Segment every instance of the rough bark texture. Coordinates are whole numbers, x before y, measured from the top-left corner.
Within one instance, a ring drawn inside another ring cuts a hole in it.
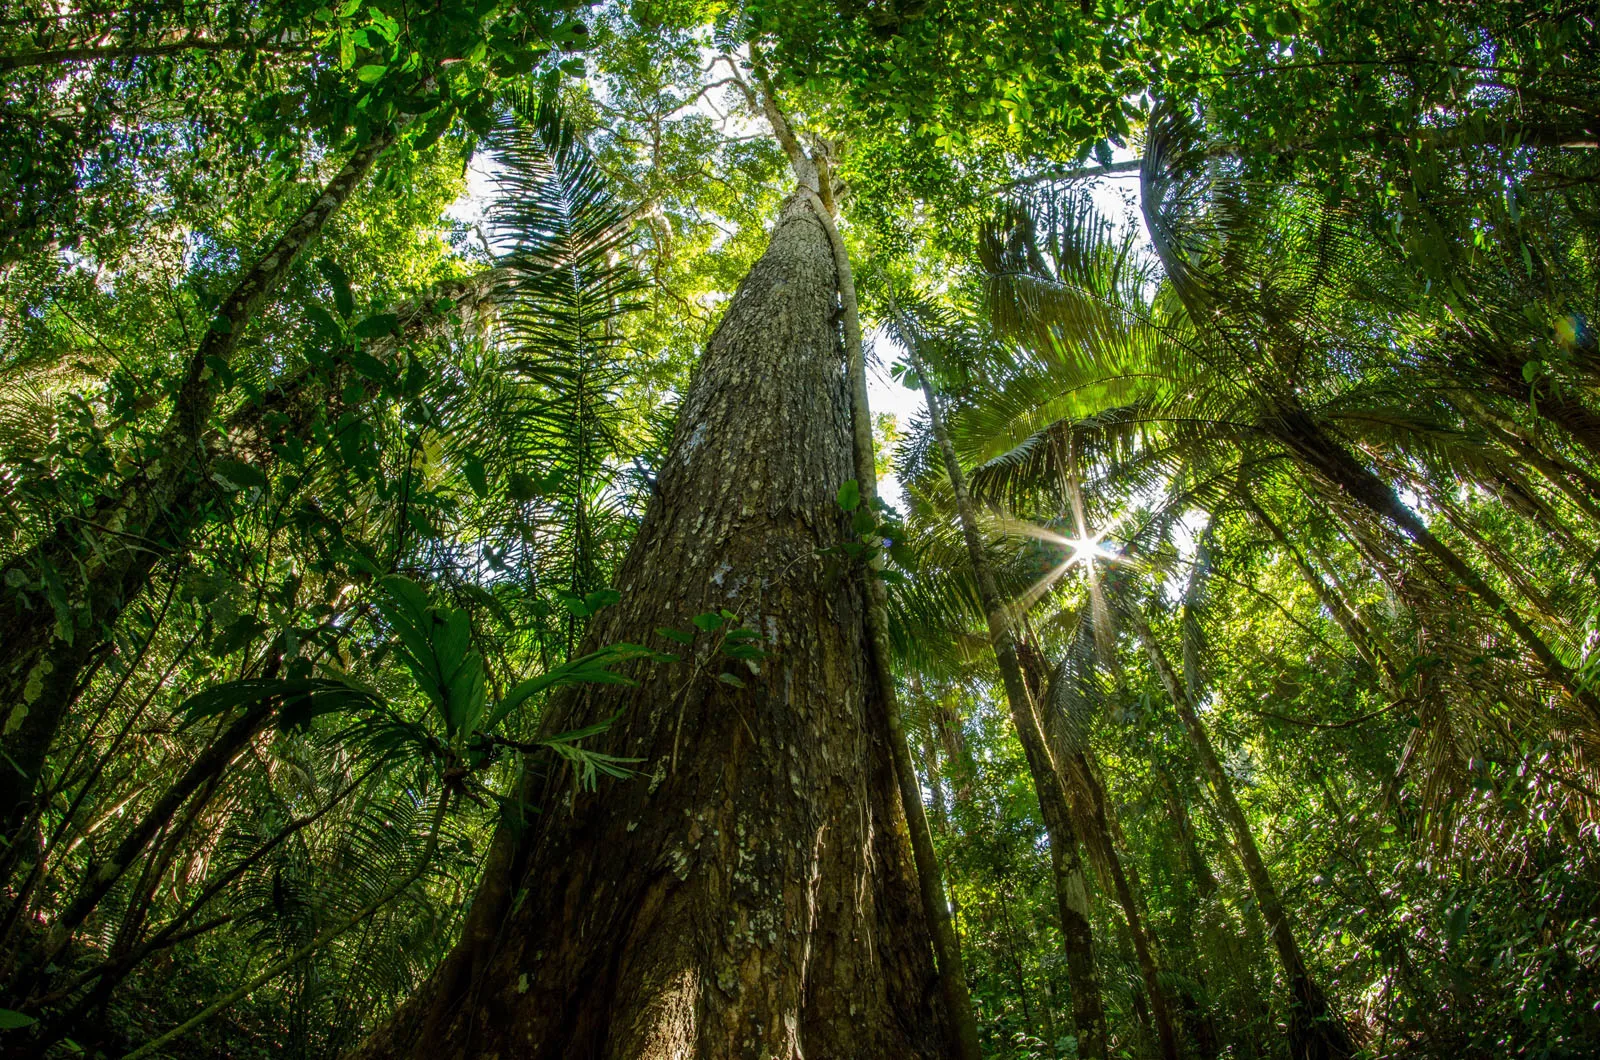
[[[982,1053],[958,935],[946,893],[923,802],[922,787],[912,759],[892,667],[887,588],[870,562],[863,572],[867,597],[867,623],[875,678],[882,692],[889,748],[905,814],[924,911],[930,927],[950,1026],[959,1060],[982,1060]],[[820,195],[810,194],[810,198],[829,238],[838,278],[850,394],[854,463],[862,504],[870,512],[877,508],[876,467],[865,359],[855,290],[847,251],[832,220],[829,204]],[[802,169],[795,167],[804,187]]]
[[[850,416],[837,323],[835,268],[825,230],[803,200],[790,200],[765,255],[744,281],[711,340],[682,411],[654,502],[617,580],[624,600],[597,619],[588,642],[659,642],[655,627],[686,628],[695,614],[728,609],[767,639],[759,676],[697,644],[683,662],[645,668],[638,687],[594,686],[551,705],[544,727],[552,734],[620,714],[595,747],[639,760],[642,776],[574,794],[565,769],[528,785],[541,812],[500,832],[462,943],[419,996],[355,1055],[499,1058],[705,1058],[928,1057],[948,1055],[943,1012],[868,653],[862,594],[849,580],[827,580],[817,551],[846,540],[849,526],[834,497],[852,471]],[[723,669],[741,676],[743,689],[716,680]]]
[[[1182,721],[1203,773],[1214,794],[1216,806],[1232,834],[1259,910],[1273,938],[1290,991],[1289,1046],[1294,1060],[1342,1060],[1354,1054],[1344,1022],[1332,1011],[1324,993],[1309,974],[1289,920],[1228,777],[1222,767],[1204,727],[1177,674],[1144,617],[1136,615],[1132,617],[1136,633]]]

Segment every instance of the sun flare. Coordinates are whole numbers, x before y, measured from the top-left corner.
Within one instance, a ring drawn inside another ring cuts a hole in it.
[[[1121,520],[1114,520],[1088,536],[1068,536],[1044,526],[1023,520],[1009,521],[1007,530],[1067,550],[1067,555],[1039,578],[1022,596],[1018,603],[1028,606],[1041,597],[1061,578],[1074,568],[1079,567],[1092,574],[1096,563],[1125,562],[1120,552],[1105,546],[1104,540],[1116,527]]]

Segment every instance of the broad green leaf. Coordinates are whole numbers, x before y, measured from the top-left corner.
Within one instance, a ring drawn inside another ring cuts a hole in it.
[[[378,313],[365,318],[353,326],[352,331],[356,336],[368,339],[377,338],[394,332],[398,326],[399,320],[395,314],[389,313]]]
[[[326,309],[319,305],[308,305],[305,310],[307,318],[311,321],[318,333],[333,342],[341,342],[345,339],[342,327]]]
[[[226,486],[236,490],[255,488],[265,492],[268,486],[267,476],[259,469],[244,462],[232,460],[216,460],[212,466],[214,476]]]
[[[584,599],[584,604],[591,615],[607,607],[613,606],[621,600],[621,593],[611,588],[606,588],[587,594]]]
[[[490,732],[513,711],[531,698],[553,687],[570,684],[591,683],[636,684],[631,678],[612,672],[606,667],[636,653],[620,653],[615,649],[602,649],[596,652],[571,660],[542,674],[519,683],[510,690],[484,722],[483,729]]]
[[[842,484],[839,489],[836,497],[838,505],[847,512],[855,510],[860,505],[860,490],[857,480],[851,479]]]
[[[177,708],[187,724],[245,706],[252,706],[274,698],[284,703],[279,725],[302,724],[317,714],[376,702],[371,695],[343,683],[326,679],[301,678],[295,679],[261,678],[228,682],[208,689],[188,698]]]
[[[269,627],[252,615],[245,615],[238,618],[214,638],[209,648],[211,654],[218,657],[225,657],[243,648]]]
[[[343,269],[333,259],[324,257],[317,260],[316,267],[333,291],[336,307],[340,315],[347,320],[354,312],[354,298],[349,280]]]
[[[488,486],[485,467],[481,458],[475,454],[468,454],[463,460],[463,473],[474,494],[481,499],[488,496]]]

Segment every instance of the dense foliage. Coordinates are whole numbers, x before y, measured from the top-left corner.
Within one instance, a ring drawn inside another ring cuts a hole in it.
[[[396,4],[362,1],[5,3],[0,13],[0,918],[0,1054],[332,1057],[356,1046],[430,979],[461,934],[498,834],[563,806],[531,804],[529,777],[570,777],[573,792],[659,782],[659,764],[599,753],[602,725],[556,733],[540,725],[550,697],[680,663],[738,690],[767,664],[762,631],[713,611],[644,643],[585,644],[591,618],[622,600],[614,576],[658,495],[656,480],[696,359],[791,191],[792,125],[855,264],[840,335],[857,299],[879,367],[874,432],[886,507],[841,489],[857,538],[817,561],[834,577],[886,583],[897,699],[959,940],[984,1056],[1588,1056],[1600,1051],[1600,94],[1594,7],[1548,3],[970,3],[958,0]]]

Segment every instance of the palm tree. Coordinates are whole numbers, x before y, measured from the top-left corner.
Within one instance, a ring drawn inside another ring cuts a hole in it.
[[[1395,370],[1394,336],[1372,330],[1348,297],[1354,238],[1336,217],[1295,191],[1231,183],[1214,172],[1218,162],[1190,144],[1191,124],[1165,109],[1153,118],[1144,165],[1144,212],[1164,281],[1147,299],[1148,275],[1129,238],[1117,243],[1081,198],[1048,195],[1005,211],[983,237],[989,315],[998,331],[1026,344],[1030,360],[996,383],[993,401],[973,401],[973,435],[987,440],[974,481],[984,492],[1007,498],[1025,481],[1048,481],[1063,474],[1068,438],[1116,462],[1115,473],[1129,491],[1177,480],[1189,505],[1230,492],[1240,468],[1257,478],[1295,468],[1307,473],[1296,482],[1348,517],[1376,521],[1382,533],[1410,543],[1438,568],[1435,578],[1447,591],[1456,585],[1478,599],[1484,619],[1504,623],[1547,679],[1598,720],[1600,703],[1548,639],[1552,634],[1570,642],[1571,629],[1540,629],[1423,521],[1378,472],[1400,464],[1472,474],[1485,480],[1514,471],[1514,454],[1460,428],[1444,405],[1417,397],[1414,382]],[[1357,458],[1370,453],[1377,469]]]

